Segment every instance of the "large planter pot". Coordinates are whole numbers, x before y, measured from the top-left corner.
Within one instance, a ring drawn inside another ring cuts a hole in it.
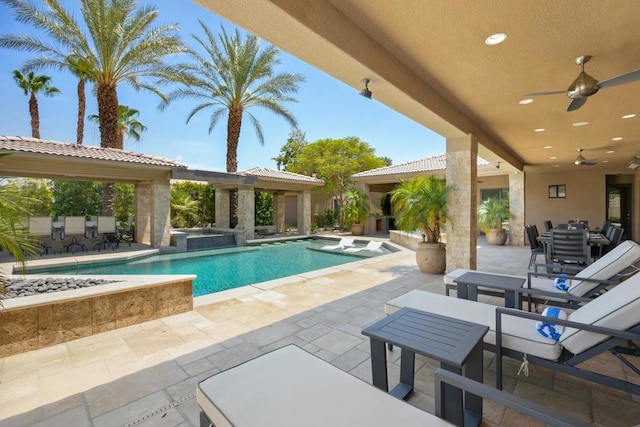
[[[441,243],[433,243],[419,242],[416,251],[416,262],[421,272],[433,274],[441,274],[445,272],[446,266],[446,257],[445,244]]]
[[[507,235],[506,230],[501,228],[499,229],[486,229],[486,238],[488,243],[492,245],[504,245],[507,239]]]
[[[352,224],[351,227],[351,234],[357,236],[362,236],[364,233],[364,226],[361,224]]]

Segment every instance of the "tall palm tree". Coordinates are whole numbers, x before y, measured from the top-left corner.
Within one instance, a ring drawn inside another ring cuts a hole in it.
[[[77,137],[76,144],[81,145],[83,144],[86,103],[85,87],[88,80],[93,81],[90,65],[83,58],[72,55],[66,58],[68,70],[78,78],[77,92],[78,100],[77,131]]]
[[[29,97],[29,111],[31,119],[32,137],[36,138],[40,138],[39,124],[40,126],[38,102],[36,95],[38,94],[42,94],[46,96],[53,96],[61,92],[58,89],[49,85],[51,79],[49,76],[41,75],[35,75],[34,72],[29,72],[28,74],[24,74],[18,70],[14,70],[13,75],[14,79],[20,88],[23,89],[25,95]]]
[[[186,98],[193,98],[202,102],[188,114],[187,122],[201,110],[212,109],[209,125],[209,134],[223,116],[227,114],[227,153],[226,166],[227,172],[237,172],[237,150],[243,118],[245,113],[251,122],[261,144],[265,144],[261,125],[254,115],[247,111],[250,107],[263,107],[282,117],[296,128],[297,123],[291,112],[284,107],[285,102],[297,102],[290,95],[297,92],[299,83],[304,81],[304,77],[297,74],[274,72],[274,66],[278,64],[279,49],[270,45],[261,50],[257,36],[249,35],[243,39],[237,29],[231,36],[222,27],[222,33],[217,39],[204,23],[199,21],[206,37],[192,36],[204,50],[205,56],[192,49],[186,50],[192,61],[179,64],[181,87],[168,94],[169,101]]]
[[[136,141],[140,141],[142,133],[148,129],[135,118],[140,114],[138,110],[130,108],[124,105],[118,105],[118,142],[119,146],[124,147],[124,141],[125,135],[130,138]],[[103,184],[103,212],[107,215],[105,207],[113,206],[115,210],[116,188],[115,183],[107,182]],[[99,123],[99,115],[90,115],[88,119]]]
[[[156,82],[145,82],[140,79],[148,77],[167,80],[175,70],[163,62],[167,57],[181,52],[184,48],[177,31],[178,25],[154,26],[158,13],[153,6],[138,7],[134,0],[81,0],[80,11],[86,31],[69,11],[64,8],[59,0],[45,0],[46,9],[41,10],[33,3],[22,0],[0,0],[12,8],[16,20],[31,25],[45,33],[51,39],[46,41],[27,35],[0,35],[0,47],[41,53],[43,56],[27,61],[25,68],[54,67],[60,69],[69,69],[68,57],[82,58],[97,86],[97,96],[100,121],[101,146],[119,148],[117,135],[118,123],[117,109],[118,105],[117,88],[119,84],[128,84],[137,89],[146,89],[165,99]]]
[[[28,70],[49,67],[68,69],[68,56],[83,58],[96,85],[101,146],[122,149],[118,137],[118,103],[117,87],[121,84],[128,84],[137,89],[144,89],[156,94],[166,101],[164,94],[158,89],[158,81],[148,82],[147,78],[165,81],[177,79],[175,68],[166,64],[165,60],[168,56],[182,52],[185,48],[177,33],[178,25],[156,26],[157,10],[151,6],[138,6],[134,0],[80,0],[80,9],[83,23],[82,27],[73,14],[63,7],[60,0],[45,0],[46,9],[42,10],[36,4],[26,0],[0,0],[11,7],[16,20],[30,25],[46,34],[50,40],[43,40],[27,35],[0,35],[0,47],[39,53],[43,55],[28,61],[25,66]],[[105,200],[103,207],[105,214],[112,215],[114,207]]]

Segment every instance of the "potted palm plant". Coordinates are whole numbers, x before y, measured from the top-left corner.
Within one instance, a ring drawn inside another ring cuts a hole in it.
[[[447,198],[450,190],[445,181],[432,176],[427,177],[417,176],[410,180],[403,182],[393,190],[391,197],[396,225],[400,230],[411,232],[418,230],[422,233],[423,241],[419,243],[416,252],[416,261],[420,270],[426,273],[440,274],[444,272],[446,267],[446,259],[445,244],[440,242],[441,234],[441,229],[449,218],[447,207]]]
[[[364,223],[368,216],[370,208],[369,203],[369,199],[367,195],[361,192],[356,188],[352,188],[346,192],[343,210],[344,218],[345,223],[351,227],[351,233],[354,235],[364,235]]]
[[[504,245],[507,239],[507,235],[506,231],[502,226],[502,222],[509,217],[509,204],[507,199],[490,198],[483,201],[479,206],[477,211],[478,217],[478,226],[486,234],[487,242],[492,245]]]

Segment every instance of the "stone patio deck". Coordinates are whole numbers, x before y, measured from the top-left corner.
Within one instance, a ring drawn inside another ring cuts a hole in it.
[[[363,327],[383,317],[383,305],[388,300],[413,289],[422,289],[444,294],[443,276],[422,274],[416,269],[413,252],[405,250],[382,258],[367,260],[303,275],[290,283],[220,302],[199,304],[190,312],[120,329],[31,352],[0,359],[0,426],[198,426],[198,410],[194,397],[197,382],[211,375],[283,345],[294,343],[367,382],[371,382],[369,342],[361,333]],[[640,423],[640,402],[638,398],[533,366],[528,377],[516,377],[519,363],[506,361],[505,389],[517,395],[549,406],[596,425],[628,426]],[[531,250],[527,247],[490,247],[480,241],[478,270],[525,274]],[[416,390],[408,400],[411,404],[434,413],[433,372],[438,363],[420,357],[416,362]],[[483,426],[541,425],[490,403],[485,403]],[[602,369],[620,374],[625,368],[615,359],[604,356],[597,360]],[[485,351],[485,382],[492,384],[495,376],[493,355]],[[389,352],[389,374],[398,377],[400,351]]]

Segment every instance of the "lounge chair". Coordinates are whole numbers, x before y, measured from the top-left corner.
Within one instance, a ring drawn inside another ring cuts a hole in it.
[[[116,227],[116,220],[114,216],[98,216],[96,219],[96,225],[95,229],[98,234],[102,234],[102,241],[95,243],[92,249],[105,249],[110,246],[113,251],[117,248],[119,248],[119,240]]]
[[[528,273],[524,287],[541,292],[531,292],[526,295],[530,303],[543,303],[551,301],[556,305],[575,306],[580,303],[580,299],[569,299],[565,297],[593,298],[636,271],[634,264],[640,262],[640,245],[630,240],[622,243],[613,250],[573,276],[566,276],[558,274],[542,272],[532,272]],[[444,275],[445,290],[446,294],[457,288],[455,281],[458,277],[470,270],[458,269]],[[494,296],[502,296],[501,292],[487,288],[479,288],[478,293]],[[558,289],[555,282],[559,278],[565,279],[570,289],[565,291]]]
[[[489,326],[489,331],[484,339],[484,349],[496,352],[497,370],[497,384],[500,389],[502,381],[502,355],[522,361],[524,356],[529,362],[640,396],[640,382],[633,383],[592,370],[597,364],[588,363],[579,369],[577,365],[602,353],[608,351],[620,359],[640,377],[640,370],[625,359],[623,355],[640,354],[640,347],[636,344],[640,339],[640,274],[636,274],[597,298],[590,301],[568,315],[566,320],[554,319],[534,313],[455,298],[418,290],[414,290],[391,300],[385,304],[385,313],[390,314],[402,307],[409,307],[428,312],[452,317]],[[566,326],[558,340],[544,337],[537,329],[537,320]],[[522,293],[528,293],[528,289],[522,289]]]
[[[326,245],[320,248],[323,250],[331,250],[344,249],[350,247],[352,247],[356,244],[354,243],[355,239],[353,238],[341,238],[341,239],[337,244],[333,245]]]
[[[66,249],[67,252],[71,251],[73,253],[76,248],[78,248],[82,251],[88,251],[85,244],[77,240],[78,236],[84,236],[85,232],[85,218],[81,216],[76,217],[66,216],[64,219],[64,230],[65,236],[72,236],[72,241],[68,244],[63,246],[63,249]]]
[[[343,251],[346,252],[355,253],[363,251],[367,251],[376,252],[382,253],[383,252],[381,248],[383,244],[383,242],[379,241],[371,241],[364,247],[357,247],[347,248]]]
[[[196,400],[201,410],[200,426],[263,426],[267,425],[288,426],[385,426],[452,426],[447,421],[411,405],[384,392],[294,345],[287,345],[207,378],[197,385]],[[487,399],[555,426],[580,426],[588,424],[484,384],[467,379],[456,374],[439,369],[434,376],[438,390],[444,390],[444,384],[450,384],[463,389],[473,389],[473,393]],[[443,393],[436,392],[438,401],[436,412],[446,417],[446,400]]]

